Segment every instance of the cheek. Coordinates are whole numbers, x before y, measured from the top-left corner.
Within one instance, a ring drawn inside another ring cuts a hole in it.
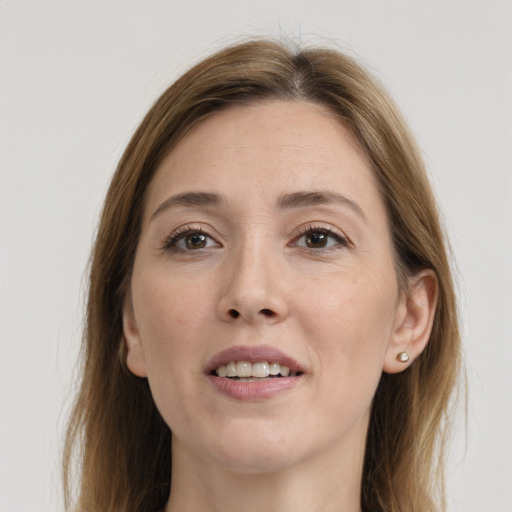
[[[371,374],[380,377],[385,354],[394,323],[394,306],[396,298],[396,285],[391,281],[370,275],[360,274],[334,280],[320,288],[312,287],[307,304],[312,304],[308,314],[305,310],[302,315],[309,320],[303,323],[303,328],[308,331],[307,335],[314,347],[319,359],[319,364],[338,380],[343,379],[365,380]]]
[[[156,377],[162,372],[174,374],[183,372],[185,367],[192,371],[197,370],[193,367],[194,357],[194,352],[197,348],[206,325],[211,321],[211,293],[208,286],[191,286],[190,280],[185,280],[178,277],[166,278],[164,274],[155,272],[151,273],[147,272],[134,285],[134,308],[146,358],[147,370],[150,377]]]
[[[201,393],[200,384],[203,368],[197,356],[204,341],[204,335],[211,323],[211,308],[205,306],[213,300],[208,294],[207,287],[196,288],[190,286],[190,279],[185,282],[174,274],[171,278],[156,272],[146,272],[133,284],[134,308],[142,342],[149,384],[153,398],[159,411],[172,431],[181,425],[190,425],[195,421],[188,404],[190,398]]]

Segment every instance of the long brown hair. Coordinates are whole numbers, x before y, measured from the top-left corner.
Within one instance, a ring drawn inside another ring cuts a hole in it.
[[[110,185],[104,206],[91,261],[86,320],[82,356],[82,379],[67,433],[64,460],[65,503],[68,510],[136,512],[155,511],[163,507],[169,496],[171,473],[171,432],[157,411],[146,380],[132,375],[126,367],[126,351],[122,330],[122,306],[127,290],[140,229],[145,192],[161,161],[190,129],[215,111],[237,103],[253,104],[268,99],[315,102],[328,107],[350,127],[370,161],[388,213],[399,281],[403,284],[406,276],[424,268],[433,269],[438,278],[439,294],[432,334],[425,350],[408,370],[394,375],[383,374],[375,396],[368,433],[362,485],[361,505],[364,511],[438,511],[443,509],[443,450],[446,438],[447,410],[459,370],[460,346],[455,296],[446,248],[437,208],[418,149],[394,103],[379,84],[352,59],[339,52],[327,49],[290,50],[278,42],[256,40],[229,47],[199,63],[174,83],[155,103],[129,142]]]

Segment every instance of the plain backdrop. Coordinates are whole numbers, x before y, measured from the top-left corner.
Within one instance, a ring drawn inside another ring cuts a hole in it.
[[[295,0],[147,1],[0,0],[0,512],[52,512],[61,510],[59,465],[65,420],[74,383],[74,368],[80,344],[85,268],[106,187],[125,144],[146,110],[171,81],[209,52],[248,34],[277,36],[297,42],[337,45],[363,61],[388,87],[407,117],[424,153],[429,172],[442,208],[456,261],[469,389],[468,428],[459,418],[448,469],[450,510],[457,512],[512,512],[512,87],[511,0],[403,0]]]

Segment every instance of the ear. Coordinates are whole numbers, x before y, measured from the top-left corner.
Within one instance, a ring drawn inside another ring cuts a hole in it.
[[[131,293],[131,289],[129,289],[123,304],[123,310],[122,314],[123,320],[123,332],[124,342],[126,346],[127,354],[127,359],[126,364],[130,371],[135,375],[139,377],[147,377],[145,357],[140,335],[135,317]]]
[[[435,272],[430,269],[425,269],[407,279],[407,290],[403,290],[396,312],[394,329],[389,343],[384,362],[383,371],[387,373],[398,373],[408,368],[424,349],[429,341],[436,309],[438,294],[438,281]],[[404,352],[408,355],[408,360],[404,362],[399,360],[396,356]]]

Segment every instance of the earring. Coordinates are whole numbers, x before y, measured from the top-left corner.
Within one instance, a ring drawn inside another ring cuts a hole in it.
[[[402,363],[407,363],[409,360],[409,356],[407,352],[403,351],[403,352],[398,353],[396,357],[397,360]]]

